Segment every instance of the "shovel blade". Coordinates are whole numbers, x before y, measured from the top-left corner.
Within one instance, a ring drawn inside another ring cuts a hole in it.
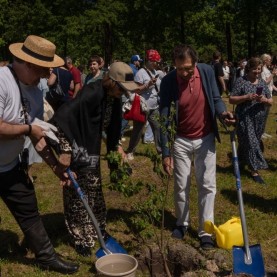
[[[264,277],[265,275],[265,271],[263,258],[261,248],[259,244],[257,244],[249,247],[252,260],[249,264],[246,261],[246,255],[245,248],[243,247],[234,246],[233,249],[233,270],[234,274],[250,274],[255,277]]]
[[[113,237],[109,236],[107,240],[105,241],[105,245],[108,250],[112,253],[118,253],[127,254],[127,252]],[[103,256],[107,255],[110,253],[106,253],[103,249],[104,248],[99,248],[96,252],[96,257],[99,258]]]

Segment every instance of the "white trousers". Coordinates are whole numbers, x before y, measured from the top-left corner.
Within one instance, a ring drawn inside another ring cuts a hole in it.
[[[189,197],[191,181],[191,166],[193,160],[194,166],[198,192],[198,210],[199,222],[198,233],[199,237],[204,235],[208,235],[204,230],[204,221],[209,220],[214,222],[214,203],[216,192],[216,161],[215,138],[213,133],[201,139],[191,140],[185,138],[177,137],[174,143],[173,151],[174,163],[174,189],[175,211],[177,219],[177,226],[189,226]]]

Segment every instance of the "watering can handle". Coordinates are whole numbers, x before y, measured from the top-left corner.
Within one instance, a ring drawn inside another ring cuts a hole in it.
[[[234,217],[232,218],[231,218],[229,222],[230,222],[230,224],[236,223],[240,223],[241,221],[239,217]]]

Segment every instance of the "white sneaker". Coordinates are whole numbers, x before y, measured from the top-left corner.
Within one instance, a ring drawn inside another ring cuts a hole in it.
[[[132,160],[134,160],[134,156],[133,153],[128,153],[127,155],[127,159],[131,161]]]

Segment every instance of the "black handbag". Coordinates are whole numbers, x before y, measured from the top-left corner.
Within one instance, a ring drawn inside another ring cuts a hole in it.
[[[55,84],[54,85],[50,87],[49,92],[50,96],[54,99],[61,100],[65,95],[65,94],[60,84],[59,71],[58,67],[57,69],[57,80]]]
[[[64,102],[65,93],[64,92],[60,84],[59,77],[59,70],[57,67],[57,79],[54,85],[50,87],[48,92],[46,94],[46,98],[45,96],[46,101],[50,104],[54,111],[56,111]]]

